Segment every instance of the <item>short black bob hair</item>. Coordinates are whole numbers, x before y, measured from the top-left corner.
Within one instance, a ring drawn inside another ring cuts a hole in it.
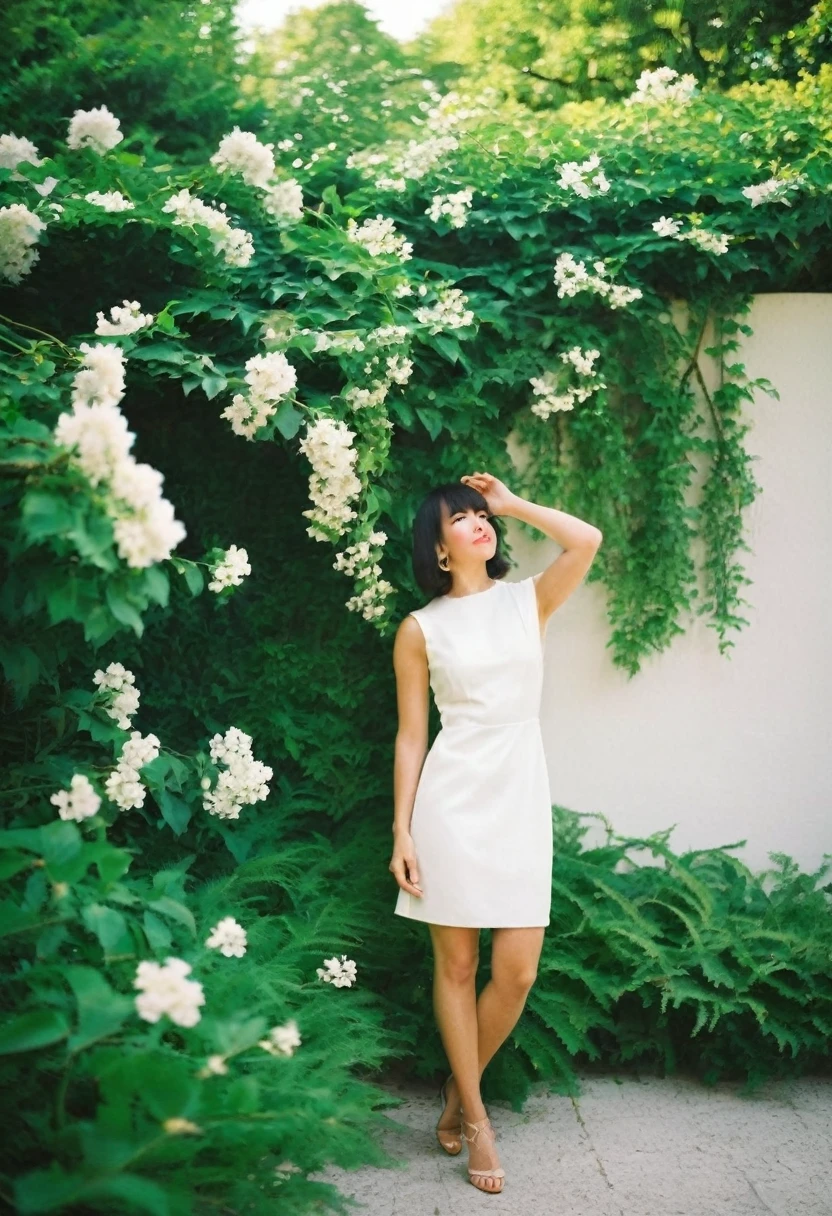
[[[447,593],[452,586],[453,581],[451,573],[442,569],[437,562],[436,544],[442,541],[442,503],[445,503],[449,516],[459,511],[488,511],[487,501],[481,493],[463,481],[441,483],[431,489],[417,509],[412,528],[412,567],[416,581],[422,591],[433,599]],[[512,567],[501,551],[502,532],[498,517],[489,515],[489,521],[495,529],[497,541],[494,555],[486,561],[486,570],[491,578],[501,579]]]

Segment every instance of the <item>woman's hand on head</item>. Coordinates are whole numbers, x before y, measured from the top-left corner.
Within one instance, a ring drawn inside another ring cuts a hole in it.
[[[516,497],[501,480],[486,472],[475,472],[474,474],[461,476],[460,480],[483,495],[487,503],[489,512],[493,515],[503,515],[508,513],[512,504]]]
[[[407,893],[421,898],[423,893],[419,887],[419,876],[414,843],[412,837],[409,833],[400,833],[395,837],[392,857],[388,868],[393,874],[400,888]]]

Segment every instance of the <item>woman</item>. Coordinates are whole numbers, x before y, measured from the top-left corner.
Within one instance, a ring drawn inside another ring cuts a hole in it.
[[[436,1130],[441,1147],[454,1156],[467,1141],[469,1180],[482,1191],[500,1192],[504,1176],[479,1088],[484,1068],[516,1024],[535,978],[544,932],[550,917],[552,848],[551,799],[539,720],[543,667],[543,637],[549,617],[583,581],[603,537],[597,528],[563,512],[523,500],[492,475],[479,472],[433,488],[419,508],[413,526],[413,567],[418,584],[432,599],[400,622],[393,649],[399,722],[395,745],[393,851],[389,867],[399,886],[395,914],[428,922],[434,958],[433,1006],[452,1073],[439,1092],[445,1105]],[[539,574],[514,582],[500,582],[510,566],[501,551],[495,516],[510,516],[538,527],[565,551]],[[480,928],[492,928],[492,976],[477,1000],[475,987]],[[443,724],[428,752],[428,686],[432,690]]]

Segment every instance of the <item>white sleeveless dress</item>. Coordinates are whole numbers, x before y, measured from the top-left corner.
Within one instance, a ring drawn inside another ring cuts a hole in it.
[[[516,582],[498,581],[485,590],[457,598],[439,597],[412,613],[424,633],[433,694],[442,724],[425,758],[415,795],[410,830],[414,843],[422,897],[398,889],[395,914],[437,924],[466,927],[545,927],[550,923],[553,847],[551,797],[539,716],[543,674],[543,650],[533,577]]]

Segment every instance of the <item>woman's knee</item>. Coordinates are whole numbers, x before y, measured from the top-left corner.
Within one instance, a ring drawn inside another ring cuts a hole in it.
[[[459,985],[471,984],[475,979],[478,967],[478,955],[471,956],[460,955],[443,958],[437,961],[437,967],[442,978],[448,982]]]
[[[519,962],[515,964],[500,967],[496,971],[492,969],[492,977],[498,985],[518,993],[527,993],[533,986],[537,978],[537,967],[531,964]]]

